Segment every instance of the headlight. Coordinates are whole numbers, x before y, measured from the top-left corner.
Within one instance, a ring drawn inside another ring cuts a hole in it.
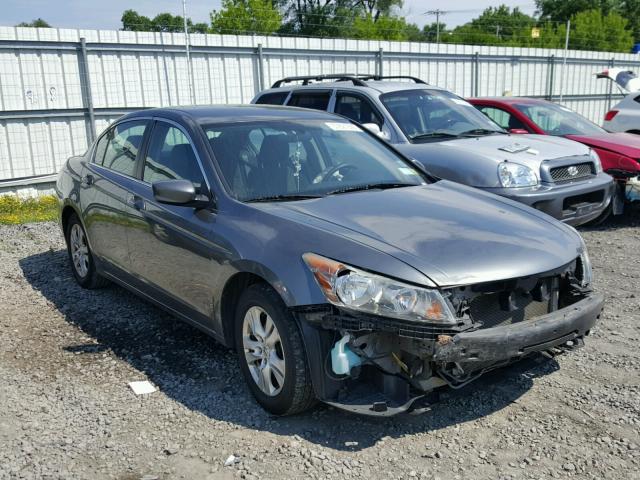
[[[577,273],[578,277],[578,280],[580,280],[581,286],[585,287],[589,286],[592,282],[593,278],[593,274],[592,267],[588,253],[587,248],[583,240],[582,243],[582,251],[579,257],[580,261],[579,270]]]
[[[596,174],[599,173],[603,172],[601,161],[599,156],[595,150],[591,149],[590,148],[589,155],[594,164]]]
[[[498,175],[502,186],[506,188],[513,187],[517,187],[534,186],[538,184],[538,179],[533,170],[526,166],[517,163],[509,162],[503,162],[498,165]]]
[[[448,303],[438,290],[419,287],[367,272],[312,253],[305,253],[302,258],[310,269],[328,301],[337,306],[361,312],[407,320],[436,323],[453,324],[457,322]]]

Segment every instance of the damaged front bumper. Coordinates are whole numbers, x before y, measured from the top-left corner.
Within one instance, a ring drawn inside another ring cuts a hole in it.
[[[604,302],[603,295],[589,293],[576,302],[547,314],[514,323],[487,328],[460,326],[458,331],[441,329],[383,318],[362,317],[358,318],[318,306],[316,310],[296,311],[303,332],[316,396],[325,403],[355,413],[378,416],[389,416],[416,409],[416,405],[434,402],[439,388],[448,385],[454,388],[461,387],[488,371],[518,360],[536,352],[549,352],[570,350],[583,344],[583,339],[590,331],[600,317]],[[351,336],[354,350],[360,354],[368,353],[371,360],[352,370],[351,375],[337,376],[331,372],[329,353],[342,334]]]
[[[594,294],[563,309],[524,322],[467,332],[462,332],[452,336],[440,336],[436,344],[433,358],[433,362],[457,362],[474,363],[497,362],[517,359],[530,353],[545,351],[587,335],[599,318],[603,308],[604,296]]]

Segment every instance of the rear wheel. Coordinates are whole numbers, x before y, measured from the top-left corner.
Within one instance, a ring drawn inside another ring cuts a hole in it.
[[[298,326],[278,295],[268,285],[257,284],[249,287],[241,296],[237,305],[235,328],[235,343],[241,370],[252,393],[260,405],[269,412],[278,415],[290,415],[307,410],[313,406],[315,402],[307,359],[300,331]]]
[[[109,282],[98,274],[95,267],[95,262],[87,240],[86,233],[77,215],[72,214],[68,220],[65,234],[69,259],[73,274],[78,284],[84,288],[92,289],[104,287]]]

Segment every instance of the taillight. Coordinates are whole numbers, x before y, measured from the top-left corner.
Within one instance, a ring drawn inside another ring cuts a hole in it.
[[[619,112],[618,110],[609,110],[605,115],[604,120],[607,121],[611,121]]]

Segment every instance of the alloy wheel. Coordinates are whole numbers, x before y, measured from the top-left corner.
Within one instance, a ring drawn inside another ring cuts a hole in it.
[[[83,278],[86,277],[89,271],[89,252],[84,232],[82,228],[79,224],[76,223],[72,225],[69,237],[70,246],[72,259],[74,268],[79,276]]]
[[[252,377],[256,384],[265,395],[273,397],[279,394],[284,386],[285,378],[285,361],[282,341],[278,329],[269,314],[261,307],[253,306],[247,310],[244,317],[242,329],[242,336],[245,358]]]

